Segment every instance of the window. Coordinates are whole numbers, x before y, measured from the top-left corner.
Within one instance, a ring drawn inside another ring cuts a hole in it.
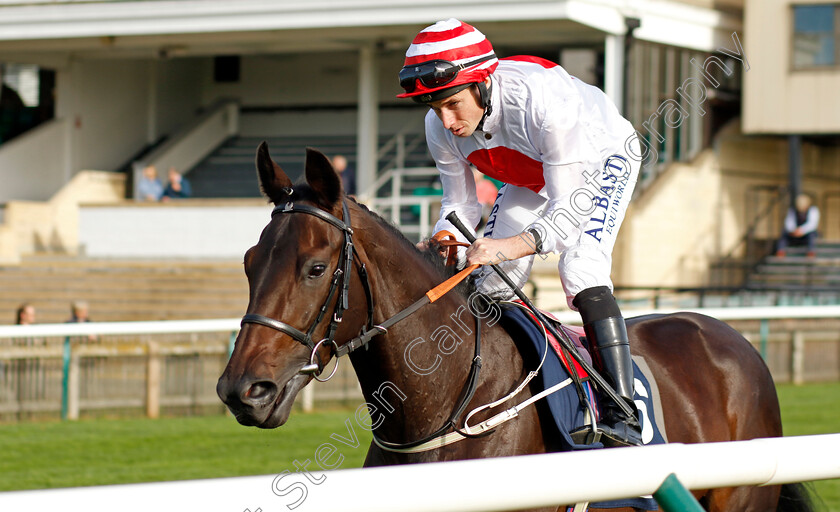
[[[838,66],[838,51],[840,51],[840,6],[833,4],[822,4],[818,5],[797,5],[793,7],[794,18],[793,45],[793,65],[795,69]]]

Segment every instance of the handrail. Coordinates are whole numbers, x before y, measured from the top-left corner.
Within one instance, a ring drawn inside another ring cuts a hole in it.
[[[762,190],[776,190],[776,197],[770,200],[766,206],[755,214],[743,234],[735,243],[725,255],[719,258],[710,266],[713,268],[718,267],[725,270],[731,267],[733,263],[744,272],[743,276],[732,278],[728,273],[724,275],[723,282],[738,281],[741,285],[748,277],[748,272],[755,267],[766,254],[757,255],[753,254],[753,249],[756,231],[761,223],[768,219],[775,209],[787,196],[787,190],[785,186],[752,186],[746,193],[751,193]],[[745,247],[745,253],[742,259],[736,260],[735,255],[741,247]]]
[[[749,225],[742,236],[728,252],[720,259],[731,259],[736,251],[744,244],[753,240],[753,236],[759,225],[773,210],[778,203],[787,196],[787,187],[779,186],[759,186],[753,188],[753,190],[762,189],[776,189],[777,195],[767,206],[764,210],[759,211],[753,218]]]
[[[99,322],[25,325],[0,325],[0,339],[12,338],[82,336],[95,335],[144,334],[165,334],[211,332],[239,332],[241,318],[223,318],[218,319],[149,321],[143,322]],[[716,318],[723,321],[740,320],[815,319],[840,317],[840,305],[832,306],[786,306],[723,308],[664,308],[627,310],[629,316],[683,312],[697,313]],[[551,312],[561,323],[580,324],[580,314],[572,311]]]

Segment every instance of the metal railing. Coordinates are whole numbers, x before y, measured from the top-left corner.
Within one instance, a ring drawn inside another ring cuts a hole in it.
[[[731,286],[740,286],[744,284],[755,267],[769,252],[769,247],[759,247],[759,233],[763,231],[764,239],[772,239],[780,233],[781,220],[785,212],[779,209],[784,207],[788,195],[787,188],[782,186],[771,185],[751,187],[747,192],[745,200],[745,218],[749,219],[747,227],[742,235],[718,261],[713,263],[710,269],[710,274],[714,285]]]
[[[421,167],[419,168],[404,168],[392,169],[385,172],[375,181],[372,189],[376,191],[386,189],[389,193],[378,194],[369,201],[369,205],[378,213],[388,219],[406,235],[415,237],[419,240],[430,236],[433,225],[436,219],[431,210],[440,204],[440,194],[426,194],[418,193],[410,196],[402,194],[406,187],[407,178],[416,180],[425,178],[430,182],[436,180],[438,173],[437,169],[433,167]],[[416,189],[418,191],[422,191],[421,187]]]

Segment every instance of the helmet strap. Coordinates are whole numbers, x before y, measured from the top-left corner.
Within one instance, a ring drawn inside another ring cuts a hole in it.
[[[476,83],[479,93],[479,98],[481,106],[484,108],[484,113],[476,129],[482,131],[484,122],[488,116],[492,113],[492,108],[490,91],[484,80]]]

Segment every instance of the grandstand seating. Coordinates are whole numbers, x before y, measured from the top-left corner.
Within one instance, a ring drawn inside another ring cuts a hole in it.
[[[26,257],[20,266],[0,268],[0,323],[11,324],[14,320],[14,312],[21,303],[28,302],[36,306],[38,323],[58,323],[66,321],[70,316],[70,304],[77,299],[89,302],[91,319],[97,321],[132,321],[239,317],[244,313],[248,302],[248,287],[241,261],[208,261],[162,260],[146,261],[97,260],[57,256]]]
[[[840,242],[823,241],[818,241],[815,257],[807,257],[805,247],[793,247],[788,249],[785,257],[768,256],[758,264],[746,281],[746,288],[759,290],[772,288],[784,290],[801,290],[806,288],[813,292],[818,291],[827,293],[840,294]]]
[[[344,154],[352,167],[356,164],[356,137],[352,135],[327,135],[317,136],[307,135],[303,136],[271,137],[233,137],[196,166],[188,175],[193,188],[194,197],[212,198],[245,197],[260,197],[254,164],[256,148],[264,139],[267,143],[273,158],[294,181],[302,176],[306,147],[311,147],[320,151],[330,157],[336,154]],[[405,166],[409,167],[430,165],[425,144],[419,144],[405,155]],[[381,162],[388,162],[395,156],[396,148],[382,156]],[[380,147],[393,137],[393,135],[380,136]],[[410,195],[413,190],[404,190]]]

